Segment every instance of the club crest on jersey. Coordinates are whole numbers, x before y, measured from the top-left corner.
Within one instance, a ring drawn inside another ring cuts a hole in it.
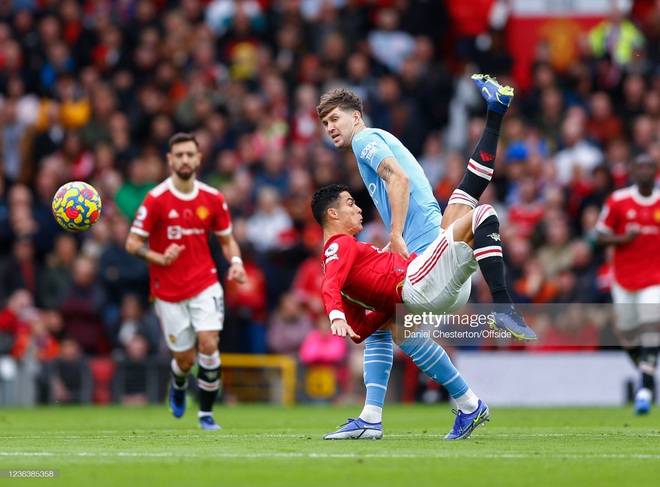
[[[201,206],[196,209],[196,213],[197,217],[201,220],[205,220],[209,217],[210,213],[209,209],[205,206]]]
[[[174,344],[175,342],[176,344],[176,339],[175,335],[171,334],[168,335],[168,336],[170,343]]]
[[[495,232],[488,235],[488,237],[489,237],[495,241],[501,241],[500,234]]]
[[[655,210],[653,216],[654,221],[656,222],[660,222],[660,210]]]

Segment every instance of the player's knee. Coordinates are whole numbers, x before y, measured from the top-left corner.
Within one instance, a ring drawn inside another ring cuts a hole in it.
[[[194,365],[196,361],[196,359],[194,351],[190,351],[192,352],[184,355],[179,355],[175,357],[176,362],[178,366],[181,371],[186,372],[190,371]]]
[[[201,354],[210,355],[218,350],[218,335],[200,335],[198,338],[198,352]]]
[[[488,204],[484,204],[479,206],[473,210],[472,219],[472,228],[473,234],[476,229],[490,218],[494,218],[495,221],[499,223],[499,219],[496,210],[492,206]]]

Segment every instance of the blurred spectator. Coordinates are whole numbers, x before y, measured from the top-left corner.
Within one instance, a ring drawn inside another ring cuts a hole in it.
[[[32,296],[36,296],[38,283],[41,277],[41,268],[35,257],[36,253],[34,242],[32,236],[28,235],[17,236],[14,242],[11,255],[0,259],[0,303],[4,303],[14,292],[20,289],[24,289],[29,292]]]
[[[45,265],[38,291],[37,300],[44,309],[56,309],[69,291],[72,285],[72,274],[73,264],[78,252],[78,244],[74,236],[68,233],[61,233],[55,239],[54,248],[53,252],[46,256]]]
[[[567,116],[562,123],[562,128],[561,141],[564,147],[555,154],[555,161],[557,173],[557,181],[564,186],[569,184],[573,180],[587,177],[595,166],[602,162],[603,156],[601,151],[587,141],[586,136],[586,118],[583,112],[579,111],[574,111],[572,116]]]
[[[80,404],[90,403],[92,398],[92,382],[91,375],[88,368],[88,363],[78,342],[71,338],[64,338],[61,343],[61,352],[59,358],[54,361],[50,370],[50,401],[59,404]]]
[[[314,326],[312,320],[294,293],[285,293],[280,298],[278,305],[268,321],[267,334],[267,338],[268,348],[271,353],[282,354],[297,355],[304,340],[312,330]]]
[[[149,288],[149,268],[146,262],[135,259],[125,251],[125,242],[130,230],[130,222],[121,215],[117,214],[109,217],[111,226],[111,233],[112,239],[107,246],[99,255],[98,264],[99,275],[106,301],[104,308],[104,319],[108,322],[116,322],[121,304],[127,295],[135,295],[143,302],[147,303]]]
[[[154,175],[150,174],[149,167],[150,162],[142,158],[138,158],[131,161],[128,165],[127,174],[127,178],[119,188],[115,196],[115,201],[117,208],[123,217],[128,220],[132,220],[135,216],[136,212],[147,193],[157,185],[161,178],[153,179]]]
[[[348,354],[348,344],[346,338],[333,335],[330,329],[327,325],[327,318],[324,316],[318,318],[315,322],[315,328],[306,335],[299,350],[300,361],[307,366],[329,365],[334,367],[338,367],[346,361]]]
[[[148,372],[150,367],[148,360],[150,346],[149,341],[146,337],[139,333],[135,333],[130,335],[122,344],[122,352],[114,376],[114,389],[119,391],[117,399],[120,404],[134,406],[147,404],[149,399],[147,392],[149,380],[149,376]]]
[[[8,297],[6,305],[0,312],[0,355],[9,355],[16,360],[23,359],[30,345],[30,339],[31,333],[30,322],[34,317],[37,311],[34,307],[33,299],[30,293],[24,289],[17,289]]]
[[[3,149],[3,175],[8,181],[13,182],[18,180],[21,174],[21,169],[24,165],[23,159],[25,158],[25,137],[27,125],[18,118],[17,104],[15,99],[7,99],[1,104],[0,119],[0,125],[2,128],[2,139],[0,142]]]
[[[289,243],[286,236],[292,229],[292,221],[281,202],[281,195],[275,188],[268,186],[263,186],[259,191],[256,197],[257,205],[255,212],[247,221],[247,238],[257,252],[264,253],[271,251],[282,250],[287,247]]]
[[[575,303],[570,305],[561,313],[557,317],[534,349],[536,351],[560,351],[564,352],[573,351],[593,351],[598,349],[599,343],[599,331],[597,327],[587,314],[584,306]]]
[[[110,352],[110,343],[102,319],[102,312],[105,301],[103,290],[97,276],[97,263],[91,258],[82,255],[75,258],[72,268],[72,285],[63,296],[58,306],[58,310],[62,315],[64,323],[64,333],[79,343],[83,353],[90,355],[104,355]]]
[[[641,49],[645,43],[643,35],[628,17],[633,1],[629,0],[612,0],[609,19],[604,20],[590,30],[588,36],[593,55],[597,58],[610,57],[617,66],[623,67],[630,63],[637,50]]]
[[[266,324],[268,315],[267,310],[268,306],[265,275],[254,259],[254,251],[242,244],[242,256],[246,273],[246,282],[239,284],[234,280],[224,280],[222,285],[225,293],[226,313],[225,321],[232,326],[226,326],[223,334],[222,347],[227,347],[231,350],[247,353],[266,353],[267,349],[266,340]],[[234,234],[237,241],[244,241],[245,225],[240,219],[235,219],[234,224]]]

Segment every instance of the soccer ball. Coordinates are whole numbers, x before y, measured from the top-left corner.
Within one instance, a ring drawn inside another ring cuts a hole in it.
[[[73,181],[65,184],[59,188],[54,197],[52,203],[52,211],[55,219],[61,227],[69,231],[74,232],[85,231],[92,227],[100,217],[102,206],[102,202],[99,194],[95,188],[86,182],[78,181]]]

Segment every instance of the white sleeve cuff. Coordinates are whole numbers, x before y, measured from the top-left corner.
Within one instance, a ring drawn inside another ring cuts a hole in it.
[[[336,319],[342,319],[342,320],[346,321],[346,319],[345,315],[342,311],[338,310],[332,310],[329,314],[329,319],[331,323]]]

